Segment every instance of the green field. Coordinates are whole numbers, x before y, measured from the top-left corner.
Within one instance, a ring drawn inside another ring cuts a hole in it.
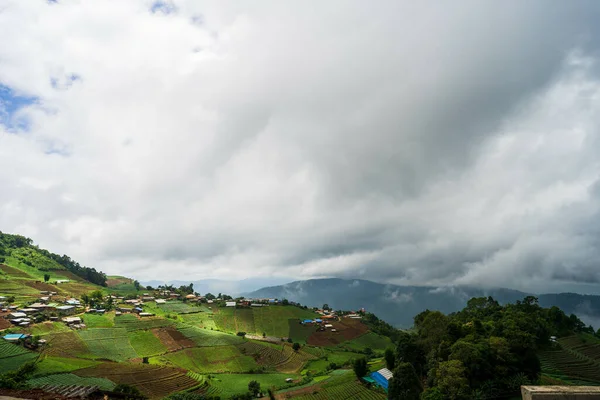
[[[156,308],[160,309],[166,313],[173,313],[184,314],[201,312],[202,308],[199,306],[193,305],[179,301],[169,301],[165,304],[156,305]]]
[[[542,367],[542,371],[548,375],[561,380],[581,384],[581,382],[596,385],[600,384],[600,345],[594,340],[590,340],[584,336],[570,336],[559,340],[560,345],[553,348],[538,353]]]
[[[107,313],[103,315],[97,314],[93,314],[89,313],[91,314],[86,314],[82,316],[83,321],[88,328],[109,328],[114,326],[114,313]]]
[[[196,343],[197,346],[206,347],[230,345],[234,345],[243,343],[244,339],[235,335],[204,329],[189,325],[180,324],[176,327],[182,334]]]
[[[18,369],[23,364],[36,358],[38,354],[30,351],[16,344],[10,343],[0,339],[0,374]]]
[[[383,351],[388,348],[393,348],[393,343],[389,338],[379,335],[373,332],[369,332],[353,340],[344,342],[338,346],[351,350],[360,351],[366,348],[371,348],[372,350]]]
[[[151,331],[135,331],[128,334],[131,345],[135,351],[140,357],[144,357],[156,355],[164,353],[168,350]]]
[[[80,377],[76,375],[68,373],[64,373],[62,374],[56,374],[30,379],[27,383],[30,388],[40,387],[47,384],[51,385],[70,386],[68,385],[89,386],[97,386],[104,390],[112,390],[116,385],[111,381],[105,378],[85,377]]]
[[[299,396],[293,398],[305,400],[343,400],[348,399],[381,400],[387,399],[386,395],[377,391],[369,389],[358,381],[352,371],[349,370],[344,373],[333,376],[322,383],[314,385],[314,389],[313,393]]]
[[[288,335],[293,341],[298,343],[305,344],[310,336],[315,332],[317,328],[312,325],[306,325],[300,324],[301,320],[297,319],[288,319],[288,331],[289,331]]]
[[[74,371],[78,369],[90,367],[98,364],[98,362],[91,360],[75,358],[70,358],[50,356],[46,356],[38,363],[34,375],[37,376],[61,373]]]
[[[318,318],[319,315],[311,310],[306,310],[293,306],[268,306],[268,307],[253,308],[254,316],[254,321],[256,332],[260,334],[265,333],[269,336],[282,337],[289,337],[290,331],[288,319],[298,320]]]
[[[152,358],[152,362],[165,363],[199,373],[242,372],[247,372],[258,368],[257,364],[252,357],[243,355],[237,347],[233,346],[220,346],[218,347],[204,347],[187,349],[161,356],[156,359]]]
[[[364,357],[364,354],[350,352],[338,351],[326,351],[324,357],[317,360],[310,361],[305,368],[307,370],[314,374],[320,372],[326,371],[328,366],[332,363],[336,364],[340,367],[345,365],[349,365],[352,360],[359,358]]]
[[[107,359],[120,362],[139,357],[129,342],[127,330],[123,328],[91,328],[78,333],[89,349],[92,354],[97,358],[102,359]]]
[[[287,374],[218,374],[208,381],[211,387],[211,391],[209,393],[213,395],[218,395],[222,398],[228,398],[233,395],[248,392],[248,383],[253,380],[255,380],[259,382],[263,391],[269,388],[276,388],[288,386],[285,381],[287,378],[298,379],[299,375]]]
[[[139,318],[135,315],[131,314],[123,314],[115,317],[114,322],[114,326],[117,328],[123,328],[128,331],[143,330],[166,327],[173,325],[174,321],[167,319],[159,317],[145,317]]]

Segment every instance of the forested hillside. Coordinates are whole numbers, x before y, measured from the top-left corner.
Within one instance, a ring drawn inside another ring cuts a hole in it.
[[[41,271],[45,271],[66,270],[87,281],[102,286],[106,286],[107,277],[104,273],[93,268],[83,266],[66,255],[59,255],[40,248],[33,244],[32,239],[20,235],[8,234],[0,232],[0,263],[21,263]]]
[[[557,351],[564,345],[560,338],[567,337],[577,341],[578,335],[594,335],[593,327],[585,325],[575,314],[568,316],[557,307],[541,308],[536,297],[529,296],[513,304],[501,305],[491,297],[470,299],[463,310],[446,316],[438,311],[424,311],[415,317],[413,331],[401,333],[398,337],[395,358],[391,357],[389,364],[394,367],[395,377],[390,382],[389,399],[439,399],[502,398],[518,392],[520,385],[541,382],[542,366],[539,355]],[[588,362],[594,366],[595,361],[590,358]],[[591,376],[589,383],[597,384]]]

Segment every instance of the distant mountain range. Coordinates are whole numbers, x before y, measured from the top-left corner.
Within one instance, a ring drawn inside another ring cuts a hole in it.
[[[222,293],[237,297],[243,293],[250,292],[268,286],[282,285],[293,280],[292,278],[283,278],[279,277],[271,278],[262,278],[251,278],[235,281],[214,279],[192,280],[183,280],[161,281],[157,280],[143,281],[139,282],[144,286],[150,286],[155,287],[167,284],[177,287],[193,283],[194,291],[202,294],[211,293],[215,294]]]
[[[397,327],[408,328],[412,326],[414,316],[427,309],[450,313],[462,309],[471,297],[491,296],[502,304],[511,303],[530,295],[538,297],[540,305],[544,307],[558,306],[567,314],[573,313],[596,328],[600,328],[600,295],[583,295],[571,293],[549,294],[535,294],[501,288],[486,289],[463,286],[441,287],[400,286],[356,279],[350,280],[333,278],[331,279],[315,279],[293,282],[277,286],[267,287],[247,293],[247,297],[285,298],[309,306],[320,306],[326,304],[335,309],[348,309],[355,310],[364,308]]]

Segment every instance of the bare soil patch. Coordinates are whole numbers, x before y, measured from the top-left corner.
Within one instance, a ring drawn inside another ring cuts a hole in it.
[[[26,273],[18,269],[9,266],[4,264],[0,264],[0,270],[14,277],[25,278],[29,278],[31,279],[32,277]]]
[[[186,337],[180,332],[173,328],[159,328],[152,330],[153,334],[167,347],[168,351],[176,351],[182,349],[188,348],[195,347],[195,343],[191,340]]]
[[[341,321],[332,323],[334,329],[337,331],[333,332],[329,329],[325,331],[318,331],[314,333],[308,338],[307,342],[309,345],[322,346],[335,346],[345,341],[355,339],[368,332],[368,327],[359,320],[351,319],[344,319]]]
[[[51,291],[60,292],[60,289],[58,288],[54,285],[39,281],[35,281],[29,280],[31,281],[23,281],[24,284],[35,289],[42,291]]]

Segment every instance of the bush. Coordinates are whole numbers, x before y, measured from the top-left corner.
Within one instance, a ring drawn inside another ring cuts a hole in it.
[[[237,332],[237,336],[244,337],[246,334],[246,332],[240,331],[241,332]]]

